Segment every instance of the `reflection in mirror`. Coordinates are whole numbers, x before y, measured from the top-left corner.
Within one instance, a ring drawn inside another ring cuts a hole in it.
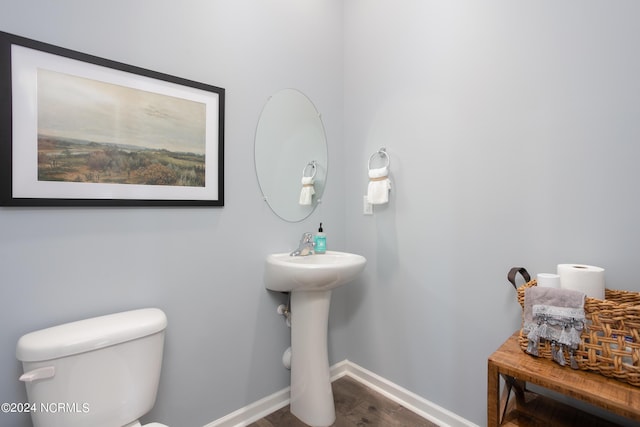
[[[313,104],[306,95],[295,89],[284,89],[270,97],[264,107],[257,126],[255,140],[255,167],[258,180],[264,199],[277,216],[289,222],[301,221],[310,215],[320,201],[323,193],[327,174],[327,148],[325,132],[320,115]]]

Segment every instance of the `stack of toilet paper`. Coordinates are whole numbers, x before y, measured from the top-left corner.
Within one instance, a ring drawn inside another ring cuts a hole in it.
[[[567,289],[583,292],[588,297],[604,300],[605,284],[604,269],[600,267],[581,264],[558,264],[556,274],[544,273],[537,274],[537,285],[543,287],[547,287]]]

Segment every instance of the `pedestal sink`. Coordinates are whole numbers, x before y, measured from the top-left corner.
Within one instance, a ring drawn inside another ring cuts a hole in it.
[[[316,427],[330,426],[335,420],[335,409],[330,379],[327,345],[328,315],[332,290],[349,282],[364,269],[367,260],[362,256],[345,252],[327,251],[326,253],[306,256],[291,256],[287,253],[271,254],[266,259],[264,278],[266,288],[270,290],[291,293],[291,392],[290,405],[291,413],[307,424]]]

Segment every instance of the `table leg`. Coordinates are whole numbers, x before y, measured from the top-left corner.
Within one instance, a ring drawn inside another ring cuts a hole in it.
[[[489,359],[488,366],[487,406],[487,413],[488,427],[496,427],[500,425],[500,377],[498,368]]]

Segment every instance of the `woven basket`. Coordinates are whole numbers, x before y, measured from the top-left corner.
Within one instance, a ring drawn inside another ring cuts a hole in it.
[[[585,308],[586,326],[581,334],[581,342],[574,355],[579,369],[596,372],[602,375],[626,382],[634,386],[640,386],[640,292],[612,290],[605,289],[605,300],[587,297],[585,301]],[[539,356],[545,358],[552,359],[551,341],[540,340],[539,351]],[[524,295],[526,289],[536,285],[536,280],[532,280],[517,288],[518,300],[524,310]],[[520,347],[526,352],[528,340],[521,328],[519,336]],[[569,361],[569,355],[565,353],[565,359]]]

